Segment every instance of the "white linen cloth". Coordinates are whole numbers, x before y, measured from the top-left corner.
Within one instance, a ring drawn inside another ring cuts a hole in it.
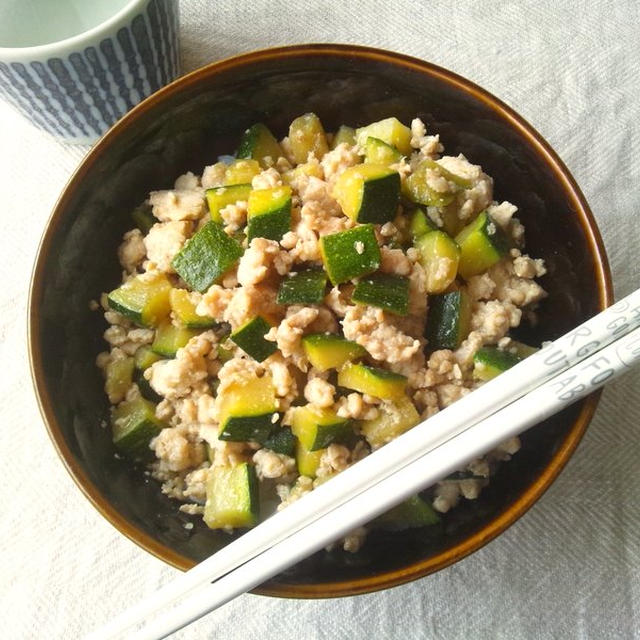
[[[640,285],[640,51],[640,5],[634,0],[574,2],[397,1],[352,0],[348,2],[183,0],[181,4],[182,59],[184,72],[218,58],[273,45],[317,41],[351,42],[393,49],[440,64],[480,84],[515,108],[545,136],[573,172],[595,214],[608,250],[618,299]],[[607,386],[597,414],[575,456],[542,500],[504,534],[474,555],[432,576],[392,590],[345,599],[296,601],[245,595],[174,637],[256,640],[287,639],[315,640],[420,638],[437,639],[587,639],[640,638],[640,544],[638,506],[640,483],[640,371]],[[3,283],[0,289],[0,451],[2,462],[0,493],[0,635],[3,639],[76,638],[167,581],[177,573],[123,537],[94,510],[67,475],[47,436],[32,392],[26,355],[26,307],[29,279],[38,241],[55,200],[87,149],[61,145],[34,128],[5,105],[0,103],[0,261]]]

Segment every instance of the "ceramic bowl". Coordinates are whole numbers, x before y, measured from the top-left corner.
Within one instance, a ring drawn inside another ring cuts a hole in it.
[[[393,115],[406,122],[419,115],[432,131],[438,131],[449,155],[462,152],[495,178],[495,197],[517,203],[526,228],[528,251],[546,260],[548,273],[541,282],[549,293],[535,327],[522,329],[520,337],[533,344],[556,338],[612,302],[611,280],[602,241],[586,201],[564,164],[535,130],[506,105],[471,82],[434,65],[394,53],[354,46],[306,45],[255,52],[219,62],[185,76],[141,103],[118,123],[94,146],[66,187],[48,223],[35,265],[30,299],[29,344],[33,378],[45,423],[64,464],[88,499],[122,533],[169,564],[185,570],[229,541],[229,535],[209,530],[201,521],[190,531],[183,526],[189,518],[136,468],[115,456],[108,427],[108,408],[95,358],[105,347],[101,337],[106,326],[100,314],[90,311],[88,303],[120,281],[116,250],[124,231],[131,227],[129,212],[152,190],[170,187],[177,176],[189,170],[197,172],[236,145],[243,129],[257,121],[263,121],[279,136],[284,135],[291,119],[309,110],[318,114],[329,131],[344,123],[356,126]],[[521,451],[500,470],[477,500],[464,501],[445,516],[441,527],[393,533],[372,533],[360,553],[320,552],[263,585],[257,593],[293,597],[325,597],[361,593],[400,584],[450,565],[496,537],[530,508],[554,480],[575,449],[595,409],[598,397],[593,395],[525,433]]]

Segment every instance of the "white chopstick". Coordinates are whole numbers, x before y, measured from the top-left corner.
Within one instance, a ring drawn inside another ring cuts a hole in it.
[[[276,514],[223,549],[142,601],[135,607],[125,611],[91,637],[96,639],[113,637],[201,585],[213,581],[307,525],[326,513],[350,500],[364,490],[443,443],[559,372],[582,360],[587,356],[640,324],[640,289],[620,302],[601,313],[517,365],[497,379],[491,381],[446,409],[369,456],[281,512]]]
[[[304,528],[283,540],[213,583],[194,593],[186,601],[163,614],[140,631],[129,636],[133,640],[155,640],[165,637],[263,582],[347,533],[355,527],[366,523],[393,506],[437,481],[476,457],[489,451],[502,442],[554,414],[640,363],[640,327],[618,340],[443,444]]]

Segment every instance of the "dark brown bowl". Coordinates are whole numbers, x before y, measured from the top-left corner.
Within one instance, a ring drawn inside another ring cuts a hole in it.
[[[533,343],[555,338],[612,303],[612,288],[607,260],[600,235],[586,201],[563,163],[536,131],[506,105],[471,82],[431,64],[394,53],[360,47],[335,45],[303,45],[251,53],[207,66],[184,77],[148,98],[121,120],[95,145],[65,188],[46,227],[33,275],[29,309],[29,346],[32,372],[41,411],[53,442],[72,477],[94,506],[120,531],[152,554],[181,569],[189,568],[230,540],[227,536],[210,530],[200,521],[178,512],[176,504],[161,494],[159,486],[123,460],[115,458],[108,427],[108,408],[94,356],[105,348],[101,335],[106,326],[99,313],[90,312],[88,303],[120,280],[115,250],[124,231],[131,226],[129,212],[152,190],[166,188],[181,172],[199,170],[236,146],[240,133],[254,121],[263,121],[280,136],[294,117],[308,111],[316,112],[330,131],[341,124],[360,125],[393,115],[406,122],[418,114],[432,131],[439,132],[449,155],[462,152],[494,177],[496,198],[516,202],[527,231],[527,246],[532,255],[546,259],[549,272],[542,283],[549,293],[536,328],[522,328],[522,336]],[[263,585],[258,593],[291,597],[325,597],[362,593],[407,582],[453,563],[490,541],[515,521],[542,495],[569,459],[594,412],[598,398],[594,395],[526,433],[521,451],[500,471],[478,500],[466,501],[446,515],[441,528],[389,534],[373,533],[359,554],[319,553]],[[189,520],[197,520],[191,532],[182,527]]]

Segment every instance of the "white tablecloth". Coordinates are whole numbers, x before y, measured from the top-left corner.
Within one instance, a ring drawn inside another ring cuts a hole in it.
[[[183,0],[181,4],[182,59],[185,71],[226,56],[271,45],[315,41],[352,42],[393,49],[429,60],[470,78],[509,103],[547,138],[570,168],[594,210],[608,250],[618,298],[640,285],[640,96],[639,9],[636,0],[486,2],[479,1],[352,0],[340,3],[272,0],[250,2]],[[638,506],[640,483],[640,371],[607,387],[597,414],[571,463],[539,503],[501,537],[467,559],[428,578],[385,592],[337,600],[299,601],[245,595],[180,634],[179,638],[271,639],[520,638],[606,639],[640,637],[640,544]],[[75,638],[171,578],[177,573],[124,538],[91,507],[63,469],[47,436],[33,397],[26,356],[26,307],[29,278],[38,241],[55,199],[87,149],[58,144],[0,103],[0,261],[3,277],[0,298],[0,449],[2,468],[0,487],[0,638]]]

